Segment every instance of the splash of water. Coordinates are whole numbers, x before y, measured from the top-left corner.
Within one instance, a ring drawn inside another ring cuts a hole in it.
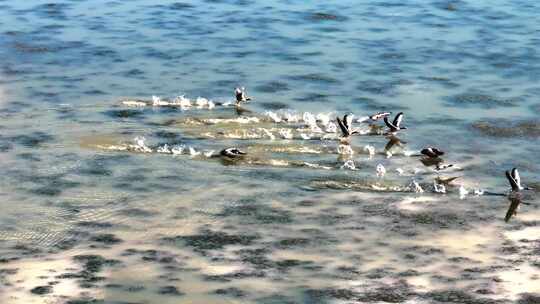
[[[357,170],[356,166],[353,160],[347,160],[340,168],[340,169]]]
[[[341,155],[348,155],[350,156],[354,154],[354,152],[350,145],[344,144],[340,144],[337,149],[337,153]]]
[[[148,153],[152,153],[153,151],[151,148],[146,145],[146,138],[144,137],[135,137],[134,142],[134,144],[130,145],[129,148],[130,149],[136,152]]]
[[[434,192],[438,193],[442,193],[442,194],[446,193],[446,187],[442,184],[438,184],[435,180],[433,183],[434,188]]]
[[[366,145],[363,150],[369,154],[369,158],[372,159],[375,154],[375,147],[374,147],[370,145]]]
[[[190,146],[189,148],[189,152],[190,156],[197,156],[201,154],[201,152],[200,151],[196,151],[195,148],[194,148]]]
[[[157,153],[163,153],[168,154],[172,153],[170,149],[168,144],[164,144],[164,145],[157,148]]]
[[[381,178],[385,176],[386,172],[386,168],[381,164],[378,164],[376,168],[376,173],[377,177]]]
[[[284,139],[291,139],[293,138],[293,134],[291,129],[287,129],[283,128],[279,130],[279,132],[280,136]]]
[[[462,184],[459,188],[459,195],[460,199],[464,199],[469,193],[469,192]]]
[[[413,179],[409,186],[410,190],[416,193],[424,193],[424,191],[417,181]]]

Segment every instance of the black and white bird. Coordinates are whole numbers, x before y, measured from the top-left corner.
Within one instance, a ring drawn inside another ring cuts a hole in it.
[[[510,184],[512,191],[513,192],[518,192],[522,190],[532,190],[532,188],[522,186],[520,176],[518,171],[517,168],[514,168],[510,171],[506,171],[505,173],[508,180]]]
[[[237,158],[242,157],[248,153],[242,151],[237,148],[233,147],[230,148],[227,148],[220,151],[220,155],[223,156],[230,158]]]
[[[391,113],[392,112],[378,112],[368,117],[372,121],[376,121],[382,118],[388,117]]]
[[[420,151],[421,154],[426,156],[430,158],[436,158],[441,156],[445,154],[444,152],[434,147],[427,147],[429,148],[425,148]]]
[[[342,120],[338,117],[336,117],[337,122],[341,130],[342,134],[342,138],[348,139],[351,136],[359,133],[357,129],[352,129],[352,114],[347,114],[343,116],[343,120]]]
[[[241,104],[240,103],[249,101],[252,99],[249,97],[247,97],[245,88],[243,87],[239,88],[238,86],[235,90],[236,102],[237,105]]]
[[[397,132],[397,131],[407,129],[406,127],[401,127],[401,123],[403,119],[403,112],[399,112],[395,117],[392,123],[390,122],[389,121],[387,116],[383,118],[385,123],[392,133]]]

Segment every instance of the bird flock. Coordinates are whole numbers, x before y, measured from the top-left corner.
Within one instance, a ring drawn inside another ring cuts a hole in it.
[[[352,112],[335,118],[339,131],[335,129],[337,125],[330,122],[331,118],[325,118],[326,132],[339,132],[339,138],[338,154],[352,154],[352,149],[350,145],[351,138],[356,135],[367,134],[354,126],[354,122],[363,122],[372,123],[383,120],[387,130],[383,133],[389,140],[385,147],[386,154],[391,156],[390,149],[396,145],[400,146],[405,143],[396,136],[400,132],[408,128],[403,126],[404,112],[399,112],[391,119],[392,112],[380,112],[354,121]],[[511,217],[515,215],[521,203],[526,204],[522,202],[522,191],[534,189],[522,185],[517,167],[505,172],[511,190],[504,193],[493,193],[475,189],[476,194],[506,195],[511,203],[504,220],[509,221]],[[238,114],[251,112],[242,106],[253,99],[248,96],[244,87],[238,87],[234,89],[235,103],[215,103],[199,97],[195,103],[198,108],[212,108],[219,105],[228,106],[234,106]],[[456,166],[452,164],[445,164],[441,158],[446,153],[437,147],[428,146],[420,150],[419,154],[411,155],[421,157],[420,161],[427,167],[434,166],[436,171],[445,170]],[[219,157],[228,162],[233,162],[244,158],[249,154],[236,147],[227,147],[211,157]],[[191,102],[182,96],[171,102],[163,101],[154,95],[152,105],[179,106],[183,109],[191,106]],[[446,193],[445,185],[448,185],[458,177],[436,177],[433,187],[436,193]],[[302,118],[310,128],[322,132],[317,125],[315,117],[308,115]],[[293,139],[291,129],[280,129],[279,134],[286,139]],[[416,192],[423,192],[422,187],[414,180],[408,188]],[[380,164],[376,167],[378,177],[383,177],[387,170]],[[347,160],[341,168],[356,169],[353,160]],[[145,105],[143,101],[124,101],[125,105]],[[460,197],[464,197],[468,192],[465,188],[459,187]],[[275,123],[282,120],[274,114],[269,116]],[[364,150],[368,149],[370,155],[374,155],[374,147],[366,146]],[[308,135],[301,133],[302,139],[311,139]],[[144,142],[137,145],[146,148]],[[404,171],[398,167],[397,172]],[[270,133],[270,139],[274,137]],[[269,132],[264,129],[268,136]]]
[[[517,168],[513,168],[505,172],[506,177],[510,185],[511,189],[508,195],[511,204],[505,216],[505,221],[508,222],[513,215],[516,215],[518,207],[522,202],[521,191],[526,190],[534,190],[530,187],[526,187],[522,185],[519,173]],[[399,112],[391,122],[389,119],[391,112],[379,112],[368,117],[370,121],[376,121],[382,118],[388,130],[385,134],[393,137],[397,132],[408,129],[402,125],[404,117],[404,112]],[[340,143],[348,144],[352,136],[360,133],[358,129],[353,127],[353,118],[352,114],[346,114],[341,118],[336,116],[336,121],[341,131]],[[442,170],[453,166],[452,164],[446,165],[441,165],[441,160],[438,158],[446,153],[435,147],[426,147],[419,152],[426,158],[422,160],[424,164],[435,163],[437,170]],[[252,100],[246,94],[245,87],[235,88],[236,106],[240,107],[242,104]],[[226,157],[231,158],[244,157],[247,153],[237,149],[239,148],[232,147],[221,150],[220,155]],[[440,184],[435,183],[435,187],[449,183],[457,177],[454,177],[446,180],[439,179]],[[385,174],[381,172],[386,170],[381,166],[377,168],[377,175]],[[417,183],[415,186],[420,187]]]

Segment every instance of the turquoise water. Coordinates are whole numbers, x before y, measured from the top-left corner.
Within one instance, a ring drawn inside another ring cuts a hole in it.
[[[540,189],[540,167],[537,162],[540,122],[537,118],[540,68],[538,45],[539,6],[529,1],[340,1],[336,3],[284,1],[128,1],[91,2],[77,1],[0,1],[0,158],[3,168],[0,189],[0,303],[380,303],[509,303],[539,300],[538,227],[538,190],[524,192],[522,206],[507,224],[504,218],[511,201],[500,195],[510,190],[503,171],[518,167],[524,184]],[[387,153],[383,122],[354,124],[367,134],[352,137],[352,155],[343,154],[335,132],[312,133],[304,119],[306,111],[324,121],[351,112],[358,118],[380,111],[404,112],[407,130],[397,133],[402,143]],[[444,162],[456,166],[440,172],[423,165],[417,152],[430,144],[445,150]],[[194,103],[198,96],[218,104],[216,108],[152,106],[152,95],[168,101],[182,94]],[[236,86],[245,86],[253,99],[244,112],[218,105],[232,101]],[[249,153],[241,161],[231,162],[216,156],[221,149],[235,145]],[[433,191],[434,179],[458,177],[442,194]],[[386,168],[386,174],[377,176],[378,164]],[[175,155],[164,146],[184,149]],[[413,180],[425,191],[414,192]],[[145,106],[133,106],[132,100],[142,100]],[[276,122],[276,116],[297,119]]]

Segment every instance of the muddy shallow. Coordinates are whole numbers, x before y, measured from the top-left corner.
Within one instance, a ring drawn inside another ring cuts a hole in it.
[[[342,1],[338,4],[236,1],[166,1],[159,4],[145,0],[133,2],[84,3],[65,1],[46,3],[0,1],[0,100],[0,159],[3,169],[0,185],[0,303],[540,303],[539,184],[537,98],[540,69],[535,38],[537,4],[511,0],[494,3],[483,1],[439,1],[424,3]],[[358,120],[377,111],[406,112],[403,124],[409,128],[394,139],[386,134],[382,123],[355,122],[362,134],[351,139],[350,148],[340,146],[338,134],[327,121],[351,111]],[[504,195],[510,189],[503,172],[518,166],[524,184],[536,189],[525,193],[516,215],[504,220],[511,203]],[[442,158],[443,170],[417,156],[419,149],[433,145],[447,152]],[[234,86],[246,86],[253,101],[240,110],[230,106]],[[249,153],[240,160],[223,160],[217,153],[228,146],[237,146]],[[191,100],[190,108],[165,102]],[[311,119],[312,114],[319,130],[306,122]]]

